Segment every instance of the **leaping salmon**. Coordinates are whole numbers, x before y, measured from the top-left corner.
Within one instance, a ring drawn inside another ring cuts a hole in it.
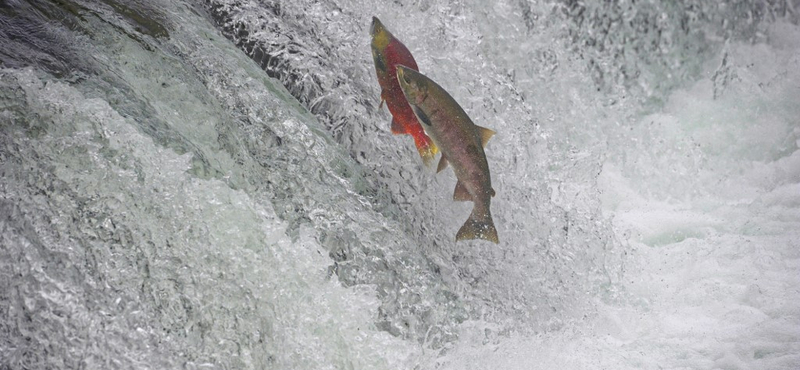
[[[410,107],[397,81],[396,66],[401,64],[417,71],[417,65],[410,51],[386,29],[377,17],[373,17],[371,28],[372,43],[371,48],[379,84],[382,90],[381,95],[381,107],[384,101],[393,117],[391,124],[391,133],[396,134],[408,134],[412,136],[421,158],[427,167],[439,150],[425,133]]]
[[[490,212],[490,202],[495,193],[492,187],[488,163],[483,149],[489,139],[495,132],[474,124],[459,104],[441,87],[431,79],[411,68],[400,65],[397,68],[397,79],[406,99],[425,131],[442,153],[438,171],[444,169],[448,162],[452,165],[457,181],[454,192],[454,200],[461,201],[471,200],[474,204],[471,214],[456,236],[456,240],[475,239],[484,239],[496,243],[500,243]]]

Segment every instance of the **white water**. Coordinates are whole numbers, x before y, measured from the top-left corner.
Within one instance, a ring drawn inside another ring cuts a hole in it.
[[[604,23],[562,24],[558,3],[456,3],[308,2],[266,3],[223,1],[206,3],[228,33],[233,23],[247,30],[237,41],[259,45],[285,63],[271,71],[301,103],[216,30],[201,6],[172,1],[151,8],[78,3],[80,17],[67,10],[54,18],[76,30],[28,21],[23,38],[2,38],[17,53],[0,73],[0,236],[0,368],[551,369],[800,369],[800,150],[800,28],[779,16],[759,22],[731,19],[722,31],[700,21],[689,25],[709,28],[682,34],[677,22],[664,18],[662,32],[674,35],[653,41],[661,52],[636,49],[648,43],[623,39],[632,29],[617,25],[602,42],[625,50],[611,55],[583,43]],[[413,51],[423,71],[449,89],[477,123],[499,131],[487,150],[497,195],[491,204],[502,244],[452,241],[471,206],[450,201],[454,176],[422,168],[410,138],[389,135],[387,112],[376,109],[378,92],[368,46],[368,25],[375,14]],[[589,5],[587,13],[637,20],[672,11],[670,6],[639,4],[621,10]],[[700,9],[710,19],[743,10]],[[12,3],[12,9],[37,20],[23,3]],[[3,17],[5,36],[21,26]],[[575,32],[572,44],[562,38],[566,28]],[[654,37],[645,26],[636,41]],[[586,69],[592,57],[600,67]]]
[[[625,297],[622,302],[598,303],[597,318],[569,330],[530,337],[515,337],[487,346],[468,340],[448,357],[446,368],[461,369],[634,368],[657,369],[797,369],[800,363],[798,287],[800,262],[798,215],[800,154],[797,150],[800,122],[797,101],[800,89],[797,27],[780,25],[771,30],[772,48],[765,45],[735,45],[728,47],[736,77],[722,96],[715,101],[712,80],[704,78],[670,94],[663,109],[639,119],[636,127],[617,144],[598,179],[604,215],[612,220],[617,234],[628,241],[631,255],[620,283]],[[713,68],[719,66],[719,60],[708,64]]]

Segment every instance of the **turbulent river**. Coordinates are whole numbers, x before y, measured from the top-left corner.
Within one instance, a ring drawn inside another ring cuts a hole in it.
[[[8,0],[0,1],[0,369],[800,369],[800,3],[796,0],[710,2],[706,1],[438,0],[425,1],[331,0]],[[496,194],[491,205],[501,244],[453,239],[473,206],[452,200],[455,176],[423,165],[409,136],[391,135],[371,56],[369,26],[374,15],[413,52],[421,71],[448,90],[477,124],[497,131],[485,148]]]

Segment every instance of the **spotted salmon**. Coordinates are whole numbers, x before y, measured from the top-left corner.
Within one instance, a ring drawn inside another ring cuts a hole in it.
[[[400,65],[397,69],[398,82],[411,108],[427,134],[431,138],[442,154],[438,168],[439,172],[450,163],[457,178],[453,200],[462,201],[472,200],[474,204],[472,212],[467,220],[457,233],[456,240],[475,239],[483,239],[496,243],[500,242],[490,212],[490,202],[495,193],[492,187],[488,163],[483,149],[489,139],[495,132],[474,124],[459,104],[440,86],[434,81],[413,69]]]

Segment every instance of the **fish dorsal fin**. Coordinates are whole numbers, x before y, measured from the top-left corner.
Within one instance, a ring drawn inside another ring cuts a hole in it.
[[[496,132],[490,129],[484,128],[485,127],[476,126],[480,135],[481,139],[481,143],[482,147],[486,147],[487,144],[489,140]]]
[[[448,163],[448,162],[444,154],[443,153],[438,164],[437,169],[437,173],[441,172],[443,170],[447,167]]]
[[[391,122],[391,132],[394,134],[404,134],[407,132],[406,131],[405,127],[401,125],[393,118]]]
[[[453,200],[456,201],[472,201],[473,199],[472,195],[468,191],[464,184],[459,180],[456,184],[454,191]]]

